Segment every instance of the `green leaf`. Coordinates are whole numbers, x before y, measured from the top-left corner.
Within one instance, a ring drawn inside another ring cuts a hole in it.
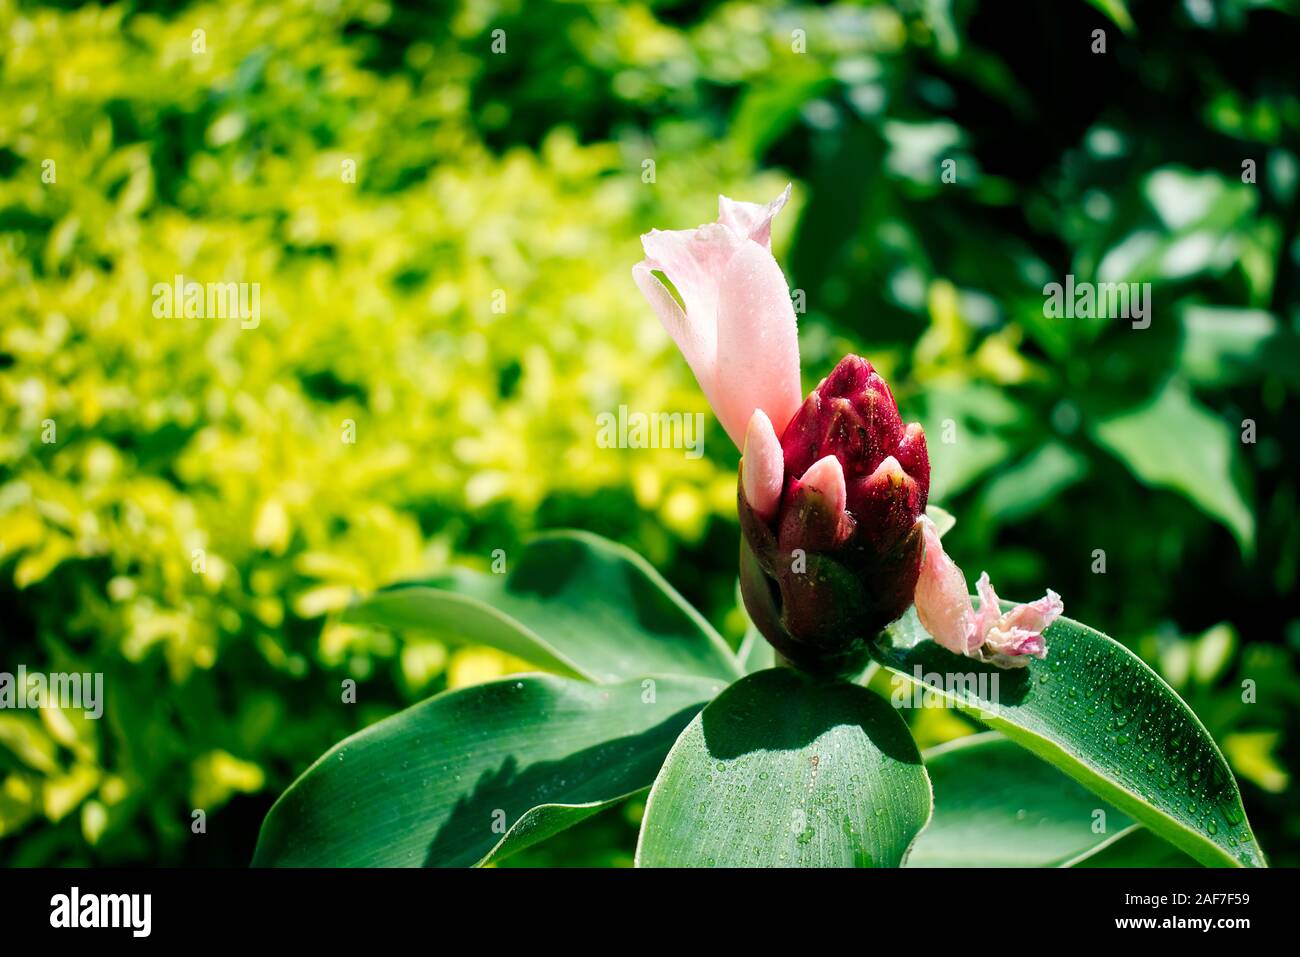
[[[1182,868],[1197,867],[1197,862],[1141,825],[1134,825],[1121,832],[1094,852],[1068,864],[1072,867],[1081,868]]]
[[[1294,388],[1300,386],[1300,337],[1282,325],[1273,314],[1262,310],[1203,305],[1198,303],[1187,305],[1181,310],[1182,334],[1179,362],[1180,373],[1193,383],[1219,389],[1227,385],[1258,380],[1268,376],[1276,376]]]
[[[996,732],[963,737],[927,751],[923,757],[934,788],[934,814],[908,859],[908,866],[937,867],[1045,867],[1066,865],[1102,848],[1133,825],[1132,820],[1021,747]]]
[[[821,64],[809,62],[809,57],[795,57],[786,61],[779,79],[766,80],[760,77],[750,84],[740,101],[729,128],[732,140],[744,155],[761,155],[773,141],[798,120],[801,108],[808,102],[817,98],[823,90],[834,85],[834,78]]]
[[[744,671],[719,634],[642,557],[615,543],[583,532],[558,532],[535,538],[512,563],[508,575],[492,575],[463,571],[431,581],[394,586],[363,599],[343,616],[347,621],[401,629],[419,628],[441,631],[471,642],[491,646],[562,674],[607,683],[651,673],[691,675],[732,681]]]
[[[907,727],[889,703],[867,689],[842,682],[820,682],[785,667],[751,674],[726,690],[692,721],[672,749],[648,797],[637,853],[638,866],[898,866],[929,816],[932,798],[927,776]]]
[[[1289,784],[1290,774],[1285,765],[1280,762],[1277,748],[1283,734],[1279,729],[1268,730],[1238,731],[1226,734],[1223,747],[1237,773],[1262,789],[1276,794],[1284,792]]]
[[[1253,549],[1255,526],[1253,513],[1232,477],[1234,457],[1241,444],[1231,428],[1192,399],[1183,386],[1170,383],[1150,403],[1101,420],[1094,429],[1097,441],[1121,459],[1140,481],[1148,485],[1177,491],[1233,532],[1245,553]]]
[[[1156,282],[1185,281],[1206,273],[1217,276],[1239,267],[1251,288],[1271,288],[1271,262],[1266,277],[1257,277],[1251,263],[1257,258],[1259,188],[1215,171],[1198,172],[1173,164],[1150,172],[1142,182],[1142,192],[1159,222],[1154,228],[1140,227],[1109,248],[1095,268],[1100,282]]]
[[[263,824],[253,863],[258,866],[465,866],[483,863],[530,845],[650,785],[677,735],[721,686],[698,678],[662,677],[601,686],[550,675],[524,675],[444,693],[387,718],[340,742],[308,769],[276,802]]]
[[[982,721],[1052,764],[1119,809],[1207,865],[1263,866],[1263,857],[1245,817],[1237,785],[1219,749],[1196,716],[1168,685],[1126,648],[1100,632],[1064,617],[1047,629],[1048,659],[1030,661],[1027,667],[1005,670],[951,653],[929,639],[912,609],[871,646],[882,665],[977,715]]]
[[[773,647],[752,623],[748,627],[742,640],[737,656],[747,674],[767,669],[773,667],[775,663],[775,652]]]
[[[1058,442],[1049,441],[1023,460],[1002,470],[986,482],[978,501],[980,511],[1003,522],[1015,522],[1029,517],[1053,501],[1067,488],[1084,478],[1088,470],[1087,459]]]
[[[925,511],[926,514],[936,526],[936,532],[941,538],[956,525],[956,518],[950,512],[936,505],[928,505]]]
[[[1091,5],[1104,14],[1126,33],[1134,33],[1134,23],[1124,0],[1087,0]]]
[[[920,417],[927,436],[940,438],[929,443],[931,470],[930,499],[937,502],[951,501],[964,489],[1008,460],[1014,449],[1001,433],[1022,421],[1025,412],[1008,399],[1005,391],[973,385],[959,388],[937,386],[928,390],[925,399],[925,414]]]

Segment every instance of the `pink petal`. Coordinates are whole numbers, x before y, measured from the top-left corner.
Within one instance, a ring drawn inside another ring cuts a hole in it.
[[[779,437],[801,401],[795,319],[786,281],[770,252],[770,222],[788,198],[788,190],[765,206],[720,198],[720,221],[691,230],[669,231],[653,230],[641,237],[646,258],[633,269],[634,278],[688,362],[718,418],[734,442],[740,447],[753,410],[762,408]],[[680,306],[654,272],[662,273],[681,296]]]
[[[838,514],[845,512],[847,500],[847,489],[842,465],[834,455],[828,455],[812,464],[799,480],[800,485],[807,486],[817,491],[826,501],[832,511]]]
[[[1034,602],[1018,605],[1004,615],[1002,621],[1003,627],[1012,627],[1041,632],[1063,613],[1063,603],[1059,595],[1049,588],[1044,597]]]
[[[712,328],[716,321],[720,281],[728,264],[738,249],[747,244],[747,237],[719,224],[707,224],[691,230],[652,230],[640,238],[646,255],[645,264],[664,273],[679,292],[691,322]]]
[[[693,321],[681,307],[671,293],[653,273],[653,268],[647,260],[633,266],[633,278],[690,367],[702,391],[713,408],[717,385],[716,329],[713,320],[706,323]]]
[[[759,243],[770,250],[771,222],[788,200],[791,194],[791,185],[787,185],[786,189],[777,197],[767,204],[759,204],[737,201],[719,195],[719,215],[717,221],[738,233]]]
[[[1046,645],[1041,633],[1063,613],[1063,602],[1058,594],[1049,589],[1044,597],[1032,603],[1019,604],[995,620],[985,634],[985,644],[994,651],[1009,656],[1030,656],[1042,658],[1046,656]]]
[[[999,600],[989,578],[987,572],[983,572],[977,582],[977,591],[980,601],[979,609],[976,613],[976,627],[979,635],[986,635],[1002,617],[1002,612]]]
[[[738,446],[754,409],[763,409],[779,437],[802,402],[799,369],[799,354],[795,316],[784,274],[769,251],[758,243],[746,241],[730,260],[720,285],[717,336],[718,374],[715,413]]]
[[[982,636],[976,627],[976,618],[962,571],[943,550],[935,525],[927,516],[921,516],[925,548],[915,596],[915,604],[919,620],[925,629],[940,645],[958,654],[967,654],[982,644]]]
[[[747,427],[741,465],[742,486],[744,490],[745,499],[761,520],[768,522],[775,516],[783,489],[784,465],[782,448],[770,421],[762,409],[756,409]]]
[[[880,463],[872,473],[866,478],[865,482],[872,487],[877,487],[894,484],[899,484],[908,479],[897,458],[892,455],[887,455]]]
[[[780,511],[781,519],[777,534],[781,551],[790,552],[797,548],[810,552],[836,553],[854,532],[855,521],[847,509],[847,490],[844,472],[839,459],[832,454],[813,463],[800,478],[792,478],[785,491]]]

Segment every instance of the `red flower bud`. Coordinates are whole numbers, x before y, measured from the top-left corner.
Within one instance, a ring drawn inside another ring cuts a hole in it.
[[[919,424],[904,425],[890,388],[865,359],[849,354],[807,398],[781,436],[779,459],[774,451],[775,433],[765,418],[751,426],[746,440],[738,502],[742,527],[741,586],[746,607],[754,623],[785,658],[807,670],[843,673],[863,662],[867,642],[912,605],[924,547],[920,519],[927,503],[930,469],[924,434]],[[771,470],[783,462],[779,484]]]
[[[961,569],[944,552],[935,526],[924,517],[931,471],[921,426],[903,424],[889,387],[865,360],[850,354],[801,405],[796,321],[786,280],[771,252],[771,223],[790,196],[790,187],[765,206],[719,197],[719,220],[694,230],[652,231],[641,237],[647,258],[633,267],[634,279],[681,350],[729,436],[743,445],[739,505],[742,528],[741,581],[745,604],[755,624],[787,660],[808,670],[846,673],[862,662],[870,639],[915,601],[920,623],[943,648],[1007,668],[1047,655],[1043,631],[1062,611],[1061,599],[1050,589],[1042,600],[1003,612],[985,575],[980,580],[981,609],[974,610]],[[678,293],[674,296],[657,275],[662,272]]]

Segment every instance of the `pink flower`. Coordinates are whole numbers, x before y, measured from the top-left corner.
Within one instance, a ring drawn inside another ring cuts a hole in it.
[[[633,268],[633,277],[686,359],[723,427],[743,453],[738,496],[741,527],[741,592],[752,621],[786,660],[810,671],[846,673],[859,665],[870,640],[915,602],[923,626],[943,647],[1009,668],[1046,654],[1042,632],[1063,610],[1056,593],[1003,614],[986,575],[979,581],[980,609],[973,608],[962,572],[943,551],[933,524],[925,516],[931,468],[923,429],[916,423],[905,425],[889,386],[865,358],[847,355],[804,401],[801,396],[796,325],[787,283],[770,250],[771,222],[790,196],[790,187],[766,206],[719,198],[718,222],[683,231],[652,231],[641,238],[647,257]]]
[[[741,593],[752,620],[786,659],[810,671],[852,671],[867,650],[866,642],[911,606],[923,552],[920,519],[926,504],[930,472],[924,434],[918,424],[905,425],[889,387],[866,359],[850,354],[807,397],[780,437],[762,410],[754,412],[747,431],[741,466],[739,508],[743,538]]]
[[[1047,652],[1043,632],[1064,610],[1059,595],[1049,589],[1045,597],[1031,603],[1018,605],[1004,613],[987,574],[982,574],[977,584],[980,605],[978,611],[973,607],[962,571],[943,550],[936,528],[928,518],[922,518],[925,550],[915,594],[916,610],[922,626],[940,644],[949,650],[1003,667],[1024,667],[1030,657],[1045,658]]]
[[[786,279],[770,250],[771,222],[790,196],[790,187],[767,205],[738,202],[719,196],[719,220],[692,230],[669,231],[653,230],[641,237],[646,258],[633,268],[633,277],[686,360],[717,417],[737,447],[742,447],[750,420],[756,410],[763,411],[778,436],[801,403],[796,320]],[[681,296],[681,305],[655,273],[662,273]]]

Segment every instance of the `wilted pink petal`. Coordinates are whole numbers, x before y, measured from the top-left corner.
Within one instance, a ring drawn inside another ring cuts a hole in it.
[[[922,516],[918,521],[922,522],[925,549],[915,595],[915,604],[919,620],[927,632],[942,646],[959,654],[968,654],[976,649],[982,641],[982,634],[976,629],[977,621],[962,571],[943,550],[936,526],[928,517]]]
[[[1046,645],[1041,633],[1063,613],[1063,603],[1058,594],[1049,589],[1044,597],[1032,603],[1019,604],[993,621],[985,633],[985,645],[992,653],[1012,657],[1030,656],[1040,658],[1046,657]]]
[[[762,521],[770,521],[776,513],[783,489],[784,465],[782,448],[770,421],[762,409],[755,409],[746,431],[741,467],[742,481],[745,499]]]
[[[732,200],[724,196],[719,196],[719,211],[718,222],[770,249],[771,222],[788,200],[791,194],[791,185],[787,185],[786,189],[776,198],[767,204],[757,204]]]
[[[765,206],[720,198],[720,221],[691,230],[671,231],[653,230],[641,237],[646,258],[633,269],[633,277],[686,359],[721,423],[737,446],[741,446],[754,409],[763,409],[779,437],[800,403],[799,361],[795,318],[787,284],[770,250],[770,223],[789,195],[788,191]],[[662,273],[681,296],[679,305],[656,272]]]
[[[976,613],[976,627],[980,635],[987,634],[1002,617],[1002,612],[999,599],[992,585],[987,572],[983,572],[977,582],[976,590],[980,600],[979,608]]]
[[[1002,616],[999,627],[1006,629],[1012,628],[1035,632],[1041,632],[1063,613],[1063,602],[1058,594],[1049,589],[1044,597],[1033,602],[1025,604],[1019,604]]]
[[[977,583],[980,606],[976,612],[965,594],[964,577],[958,567],[944,554],[928,518],[922,518],[926,524],[926,553],[916,596],[916,608],[924,628],[943,646],[1004,668],[1025,667],[1030,657],[1045,658],[1047,651],[1042,632],[1064,611],[1060,596],[1050,590],[1044,598],[1032,603],[1018,605],[1004,613],[987,573],[982,573]],[[964,648],[955,647],[953,640],[964,612],[968,614]],[[927,576],[927,568],[932,559],[932,538],[937,570]],[[941,590],[933,583],[942,574],[943,598],[937,598],[932,594]],[[942,613],[945,608],[949,609],[946,619]]]

